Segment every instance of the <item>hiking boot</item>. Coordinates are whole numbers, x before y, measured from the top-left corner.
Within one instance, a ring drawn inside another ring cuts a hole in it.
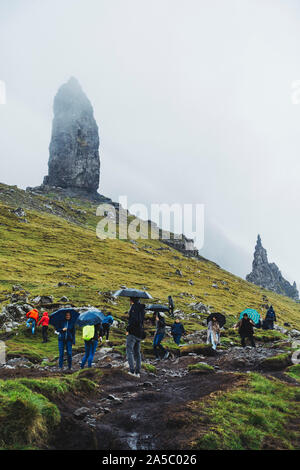
[[[163,359],[167,359],[169,356],[169,352],[167,351],[164,356]]]
[[[138,378],[140,378],[140,373],[135,373],[135,376]]]
[[[129,370],[128,375],[135,377],[136,377],[136,374],[134,372],[130,372]]]

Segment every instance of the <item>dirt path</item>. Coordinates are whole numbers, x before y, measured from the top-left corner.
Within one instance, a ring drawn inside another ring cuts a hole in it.
[[[231,359],[229,363],[230,369],[225,369],[224,354],[209,358],[205,358],[205,362],[210,363],[216,367],[223,365],[212,374],[188,373],[188,365],[199,361],[199,356],[185,356],[158,362],[156,375],[143,370],[139,379],[128,375],[122,366],[114,368],[103,360],[100,369],[104,372],[99,383],[100,390],[91,397],[68,394],[61,400],[55,400],[60,410],[62,418],[61,423],[50,443],[50,448],[65,450],[73,449],[126,450],[155,450],[164,449],[168,450],[184,449],[193,439],[193,431],[192,415],[187,405],[194,400],[201,400],[212,392],[225,391],[239,385],[242,377],[234,372],[245,372],[245,364],[242,364],[241,369],[233,371]],[[0,368],[0,378],[5,380],[23,377],[36,378],[54,376],[58,374],[57,370],[44,370],[40,368],[17,367],[14,369]],[[280,372],[266,374],[295,385],[295,381]],[[94,379],[93,369],[85,369],[85,376]]]
[[[177,431],[180,424],[180,415],[184,412],[186,420],[189,412],[186,408],[186,403],[192,400],[199,400],[212,392],[223,390],[233,387],[240,379],[236,374],[225,372],[205,375],[199,374],[189,374],[189,378],[180,375],[178,369],[173,370],[170,362],[167,367],[177,376],[166,378],[163,365],[159,367],[157,376],[143,372],[140,379],[129,376],[126,372],[119,370],[106,371],[101,381],[101,390],[96,399],[86,400],[80,403],[72,401],[67,401],[59,405],[62,416],[61,426],[52,442],[52,449],[116,449],[123,450],[178,449],[188,437]],[[74,411],[80,407],[86,407],[88,411],[87,415],[81,420],[75,417]]]

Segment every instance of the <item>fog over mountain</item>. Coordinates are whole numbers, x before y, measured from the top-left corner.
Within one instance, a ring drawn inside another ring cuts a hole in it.
[[[299,176],[300,164],[300,106],[295,99],[295,87],[300,79],[300,3],[296,0],[168,0],[113,0],[42,0],[11,0],[0,4],[0,79],[6,83],[7,103],[0,105],[0,181],[23,188],[39,185],[47,173],[54,97],[59,87],[72,76],[76,77],[93,105],[95,118],[99,128],[101,169],[100,192],[116,201],[120,195],[127,195],[129,203],[181,203],[205,204],[205,243],[200,253],[234,273],[244,277],[250,272],[256,237],[260,233],[270,261],[275,262],[287,278],[300,284],[298,241],[300,237],[298,214],[300,194]]]

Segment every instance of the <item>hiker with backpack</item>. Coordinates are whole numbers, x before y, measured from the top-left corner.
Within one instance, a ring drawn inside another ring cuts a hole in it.
[[[241,343],[242,347],[246,347],[245,340],[247,337],[250,341],[252,347],[255,347],[253,326],[255,326],[255,323],[250,319],[246,313],[245,313],[242,318],[235,326],[234,324],[234,329],[238,328],[239,333],[241,338]]]
[[[44,312],[41,318],[37,324],[37,326],[42,325],[42,331],[43,343],[49,342],[48,341],[48,333],[49,317],[48,312]]]
[[[160,360],[160,355],[159,351],[161,351],[163,355],[163,359],[167,359],[169,355],[169,352],[162,346],[161,342],[163,339],[165,335],[165,330],[166,326],[165,321],[163,316],[158,312],[156,315],[156,329],[154,337],[153,344],[154,351],[156,358],[156,360]]]
[[[108,341],[109,337],[110,330],[110,326],[112,325],[114,320],[111,314],[111,312],[107,312],[106,314],[105,312],[105,317],[102,322],[103,336],[103,337],[105,336],[106,337],[106,341]]]
[[[276,315],[272,305],[271,305],[267,311],[265,319],[263,323],[263,329],[274,329],[274,322],[276,322]]]
[[[131,306],[129,311],[129,315],[128,324],[126,330],[126,353],[129,366],[129,370],[128,374],[136,377],[140,377],[141,365],[141,342],[145,337],[144,327],[145,305],[140,303],[139,298],[134,298],[130,297],[130,302]]]
[[[103,330],[102,329],[101,323],[99,323],[95,325],[87,325],[83,327],[82,336],[84,340],[85,348],[85,354],[83,358],[81,363],[80,368],[83,369],[87,361],[89,369],[92,365],[93,360],[99,340],[102,341]]]
[[[33,309],[28,312],[27,312],[26,316],[28,319],[26,323],[26,327],[29,328],[31,327],[32,332],[33,336],[35,332],[35,328],[39,317],[39,313],[37,309]]]
[[[184,327],[180,321],[180,319],[178,318],[176,318],[174,323],[171,328],[171,333],[175,342],[179,347],[181,338],[185,333]]]

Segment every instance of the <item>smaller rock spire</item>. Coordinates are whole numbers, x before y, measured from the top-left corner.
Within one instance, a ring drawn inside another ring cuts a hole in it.
[[[275,263],[269,263],[266,249],[263,247],[260,235],[258,234],[252,266],[252,272],[246,276],[246,280],[257,285],[286,296],[290,297],[295,300],[299,300],[299,295],[295,281],[292,286],[286,279],[284,279],[279,269]]]

